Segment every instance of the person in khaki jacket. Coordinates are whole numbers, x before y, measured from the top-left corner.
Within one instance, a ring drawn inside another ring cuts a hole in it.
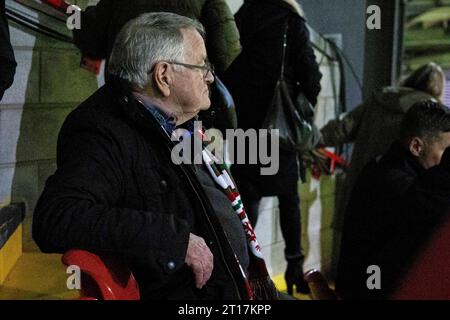
[[[431,62],[420,67],[403,80],[399,86],[390,86],[373,93],[368,99],[351,111],[343,115],[340,119],[332,120],[321,129],[322,138],[321,145],[326,146],[339,146],[345,143],[354,142],[350,165],[340,197],[338,201],[337,212],[342,219],[345,214],[348,199],[356,179],[364,166],[372,159],[386,152],[392,142],[398,138],[401,120],[406,112],[416,103],[423,100],[442,100],[445,84],[445,76],[440,66]]]
[[[90,6],[81,14],[81,29],[73,29],[74,42],[81,52],[90,58],[101,59],[108,59],[116,37],[123,25],[128,21],[146,12],[171,12],[194,19],[202,23],[206,32],[206,46],[209,57],[216,70],[220,72],[225,70],[239,54],[241,50],[238,30],[232,13],[225,0],[130,0],[126,1],[120,0],[100,0],[96,6]]]

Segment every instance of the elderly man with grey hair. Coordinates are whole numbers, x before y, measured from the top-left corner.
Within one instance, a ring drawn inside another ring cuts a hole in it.
[[[243,225],[224,192],[218,188],[204,165],[174,164],[171,159],[171,151],[174,145],[170,138],[174,129],[181,127],[189,129],[198,112],[208,108],[210,104],[208,87],[214,80],[206,53],[202,26],[194,20],[171,13],[148,13],[128,22],[118,35],[110,58],[106,84],[85,101],[68,116],[59,135],[57,151],[57,172],[49,178],[35,210],[32,235],[43,252],[62,252],[75,247],[99,254],[119,256],[127,260],[138,281],[142,298],[149,299],[246,299],[250,297],[245,276],[249,265],[249,253]]]

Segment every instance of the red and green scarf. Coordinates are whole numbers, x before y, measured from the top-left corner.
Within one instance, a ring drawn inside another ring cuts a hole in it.
[[[203,161],[215,182],[222,188],[231,203],[234,210],[241,222],[245,233],[250,253],[250,263],[248,271],[248,279],[243,271],[243,275],[247,282],[247,289],[251,300],[272,300],[278,298],[278,293],[270,277],[254,230],[247,216],[240,194],[228,168],[223,162],[218,160],[206,147],[202,152]]]

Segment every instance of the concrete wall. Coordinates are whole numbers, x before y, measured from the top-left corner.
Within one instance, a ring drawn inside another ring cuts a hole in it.
[[[298,2],[302,5],[305,12],[308,23],[318,32],[326,36],[333,36],[340,35],[341,39],[339,41],[343,52],[353,67],[361,84],[363,80],[364,62],[364,43],[366,27],[366,1],[360,0],[302,0]],[[353,109],[361,100],[362,94],[358,84],[351,72],[349,67],[346,63],[345,68],[347,110]]]
[[[13,202],[25,202],[27,210],[24,226],[24,251],[33,251],[37,249],[31,238],[31,215],[37,200],[49,175],[54,172],[57,134],[66,115],[97,88],[97,81],[96,77],[79,68],[80,55],[74,46],[56,41],[34,33],[14,23],[10,23],[11,42],[14,48],[15,56],[18,64],[13,86],[6,91],[0,106],[0,206]],[[13,4],[19,9],[43,22],[46,18],[29,11],[11,1],[7,1],[7,5]]]

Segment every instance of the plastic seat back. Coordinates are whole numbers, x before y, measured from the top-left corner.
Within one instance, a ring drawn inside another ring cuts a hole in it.
[[[74,265],[79,267],[81,272],[81,299],[86,300],[140,300],[140,294],[138,285],[132,273],[128,268],[127,265],[115,257],[99,256],[85,250],[73,249],[65,253],[62,257],[62,262],[68,266]]]

